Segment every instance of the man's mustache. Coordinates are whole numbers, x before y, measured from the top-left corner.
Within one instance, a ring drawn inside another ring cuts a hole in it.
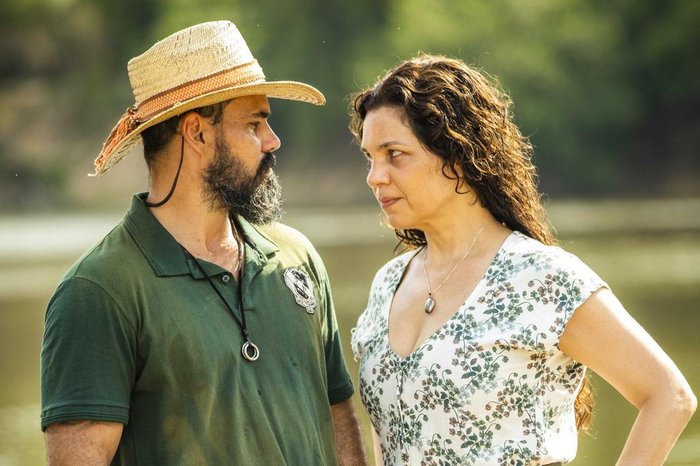
[[[265,169],[274,167],[276,164],[276,157],[274,153],[270,152],[269,153],[265,153],[265,154],[262,161],[261,162],[261,168],[265,168]]]
[[[270,152],[265,154],[260,164],[255,177],[258,181],[263,179],[267,175],[269,170],[276,165],[276,157],[274,153]]]

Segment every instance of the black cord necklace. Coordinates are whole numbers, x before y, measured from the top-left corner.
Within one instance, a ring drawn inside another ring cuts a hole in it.
[[[241,312],[240,320],[234,310],[229,305],[206,272],[198,259],[191,254],[184,246],[183,249],[188,256],[193,259],[198,268],[203,274],[212,288],[226,307],[231,313],[241,329],[244,342],[241,348],[241,353],[244,359],[251,362],[256,361],[259,357],[260,352],[257,346],[251,341],[245,318],[245,310],[243,304],[243,289],[241,285],[243,274],[244,244],[239,240],[235,225],[231,222],[235,239],[239,249],[237,271],[239,274],[239,280],[237,280],[238,290],[238,301]]]
[[[152,203],[144,200],[144,203],[147,207],[154,208],[160,207],[168,202],[174,193],[176,188],[179,177],[183,163],[184,157],[184,137],[181,144],[181,154],[179,163],[177,171],[169,192],[164,199],[156,203]]]

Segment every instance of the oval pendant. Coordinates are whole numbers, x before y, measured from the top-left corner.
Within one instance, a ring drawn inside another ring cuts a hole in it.
[[[245,341],[241,348],[242,357],[248,361],[253,362],[257,360],[259,356],[259,350],[257,346],[253,343],[249,341]]]
[[[425,313],[430,314],[434,309],[436,303],[435,302],[431,296],[429,296],[425,302],[424,309]]]

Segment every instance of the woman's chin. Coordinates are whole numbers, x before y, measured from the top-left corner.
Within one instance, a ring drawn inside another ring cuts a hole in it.
[[[390,228],[397,230],[405,230],[412,229],[416,228],[413,222],[409,222],[406,218],[400,215],[396,214],[388,214],[385,212],[383,212],[383,224]]]

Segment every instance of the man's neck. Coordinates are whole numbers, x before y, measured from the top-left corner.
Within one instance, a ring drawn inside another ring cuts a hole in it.
[[[234,270],[238,262],[238,243],[228,213],[221,210],[212,210],[201,200],[190,197],[185,199],[181,198],[173,199],[163,206],[149,209],[153,215],[174,238],[180,244],[195,257],[214,263],[228,270]]]

